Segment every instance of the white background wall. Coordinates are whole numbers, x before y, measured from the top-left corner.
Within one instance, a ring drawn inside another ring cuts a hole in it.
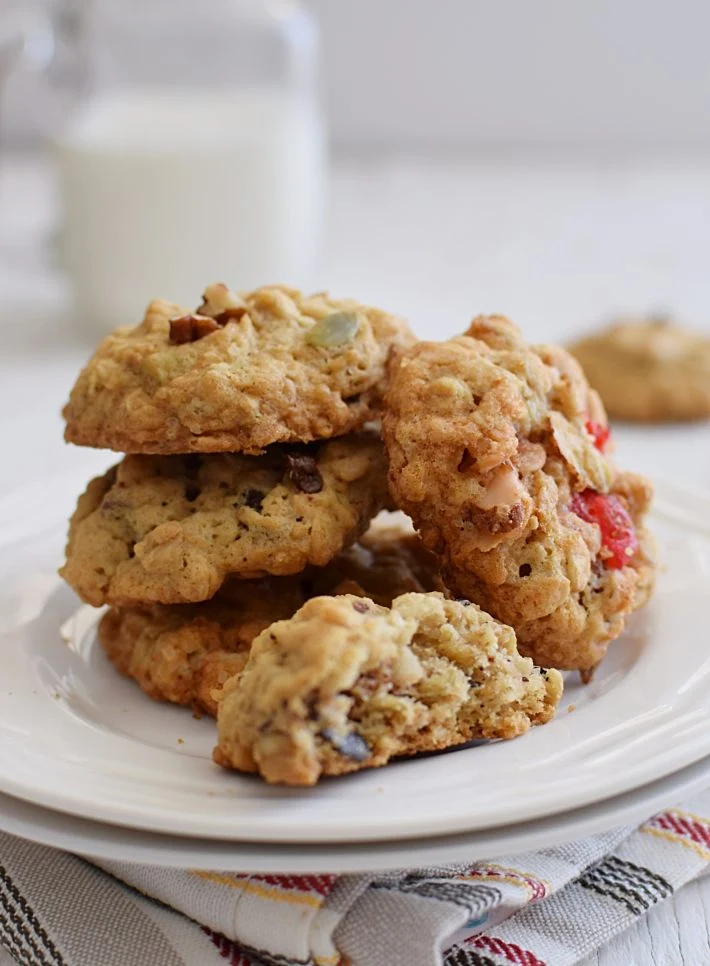
[[[400,144],[429,148],[481,146],[493,149],[612,153],[654,149],[662,152],[710,150],[710,4],[705,0],[310,0],[323,25],[327,100],[336,141],[347,146]]]
[[[441,152],[471,149],[510,153],[619,155],[642,152],[683,153],[710,152],[710,2],[706,0],[305,0],[321,20],[324,44],[324,86],[335,143],[346,148],[412,148]],[[36,83],[28,78],[14,80],[12,103],[5,115],[16,136],[31,127],[32,109],[41,99]],[[51,0],[0,0],[0,23],[12,8],[26,10]],[[209,56],[209,51],[195,51],[195,57]]]

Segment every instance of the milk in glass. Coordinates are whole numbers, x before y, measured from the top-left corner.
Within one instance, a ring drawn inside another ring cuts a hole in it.
[[[319,113],[310,103],[279,89],[257,88],[236,91],[160,89],[156,86],[104,93],[87,101],[65,130],[57,145],[62,205],[61,260],[72,282],[78,318],[104,330],[138,321],[147,302],[156,296],[197,307],[204,286],[222,280],[237,290],[280,280],[307,289],[315,280],[325,181],[325,136]]]

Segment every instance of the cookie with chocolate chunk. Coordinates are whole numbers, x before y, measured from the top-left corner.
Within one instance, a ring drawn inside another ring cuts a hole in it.
[[[245,666],[252,640],[274,621],[289,618],[313,595],[348,593],[369,597],[387,606],[403,592],[433,590],[438,584],[436,558],[422,547],[416,536],[385,516],[383,522],[376,521],[360,541],[342,552],[324,568],[311,568],[299,575],[248,580],[228,580],[212,599],[201,603],[110,608],[99,624],[99,637],[107,655],[121,673],[134,679],[151,698],[194,707],[209,714],[217,714],[213,692]]]
[[[160,456],[130,455],[101,478],[93,480],[79,501],[70,525],[66,564],[60,573],[87,603],[132,606],[148,603],[187,603],[211,599],[228,577],[255,578],[265,575],[281,576],[300,572],[308,565],[323,566],[361,534],[388,499],[385,461],[381,443],[374,433],[361,433],[302,447],[272,447],[260,457],[231,454]]]
[[[404,320],[352,300],[337,300],[324,293],[308,296],[285,286],[270,286],[238,294],[219,284],[209,286],[196,312],[160,299],[149,304],[142,324],[119,329],[105,339],[78,378],[65,408],[66,440],[81,445],[110,448],[124,453],[179,454],[194,452],[240,452],[257,454],[273,443],[308,442],[356,431],[379,414],[385,383],[386,364],[394,349],[411,344],[415,339]]]
[[[256,638],[244,670],[228,681],[218,701],[218,745],[213,756],[219,765],[240,771],[257,772],[270,783],[311,786],[323,775],[337,775],[386,764],[392,757],[452,747],[476,738],[512,738],[551,718],[562,693],[562,679],[558,671],[542,671],[517,652],[514,632],[470,603],[447,600],[440,593],[412,593],[397,597],[389,608],[369,600],[349,595],[311,598],[292,619],[275,623]]]
[[[666,318],[623,320],[572,345],[570,351],[581,364],[590,383],[599,393],[611,417],[635,422],[656,423],[708,419],[710,415],[710,336],[688,330]]]
[[[609,457],[609,431],[603,405],[588,385],[579,364],[560,347],[528,345],[517,327],[503,317],[478,317],[463,336],[443,343],[421,342],[403,355],[394,369],[386,398],[383,431],[388,456],[391,491],[399,506],[411,516],[426,546],[440,557],[444,582],[453,594],[473,599],[492,615],[515,628],[520,649],[541,665],[582,671],[587,678],[624,627],[625,617],[647,600],[655,573],[654,546],[645,522],[652,494],[650,484],[640,475],[618,471]]]

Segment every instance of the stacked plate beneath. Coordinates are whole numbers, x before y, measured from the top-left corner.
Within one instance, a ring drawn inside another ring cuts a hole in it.
[[[467,861],[548,845],[640,818],[710,782],[710,657],[706,629],[710,599],[710,497],[659,483],[654,523],[665,565],[652,603],[632,620],[589,686],[581,686],[571,674],[558,718],[515,741],[479,745],[324,782],[311,790],[273,788],[256,778],[224,772],[211,762],[215,722],[195,719],[185,709],[153,703],[109,665],[95,639],[96,615],[83,610],[72,620],[77,600],[53,575],[61,559],[67,513],[80,486],[81,473],[7,498],[0,503],[0,614],[0,829],[85,854],[161,864],[252,871],[362,871],[448,861]],[[59,630],[68,620],[71,634],[68,646]]]

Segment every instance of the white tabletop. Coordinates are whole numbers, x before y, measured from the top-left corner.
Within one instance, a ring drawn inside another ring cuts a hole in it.
[[[524,326],[531,339],[565,339],[616,310],[671,309],[690,323],[710,331],[710,297],[706,258],[710,248],[710,165],[691,163],[624,164],[615,166],[449,162],[369,159],[338,164],[334,173],[329,237],[322,284],[336,294],[349,294],[407,315],[421,336],[440,338],[462,329],[473,314],[483,311],[503,311]],[[37,253],[37,239],[50,237],[56,207],[44,166],[15,160],[0,167],[0,423],[4,448],[0,463],[0,492],[84,462],[88,475],[116,459],[109,454],[65,446],[59,411],[80,364],[90,354],[92,340],[69,323],[67,286]],[[710,965],[710,879],[702,885],[690,887],[585,966],[678,966]],[[710,487],[710,428],[703,426],[667,429],[616,429],[619,463]]]

